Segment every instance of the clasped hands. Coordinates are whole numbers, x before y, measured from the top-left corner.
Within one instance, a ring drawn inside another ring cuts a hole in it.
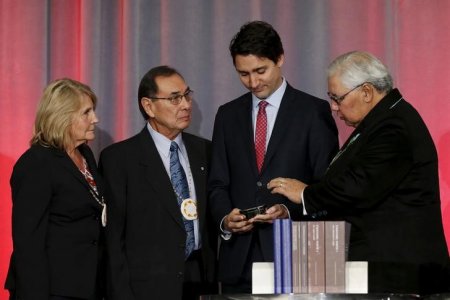
[[[289,214],[286,207],[280,204],[275,204],[266,210],[265,214],[259,214],[252,218],[247,220],[245,216],[241,214],[239,208],[234,208],[223,220],[224,229],[233,233],[244,233],[252,230],[256,222],[257,223],[273,223],[273,220],[278,219],[288,218]],[[291,201],[298,204],[301,204],[301,193],[307,185],[300,181],[295,179],[285,178],[278,177],[278,178],[273,179],[267,184],[267,188],[270,189],[272,194],[280,194],[286,197]]]
[[[258,214],[250,219],[246,219],[245,215],[241,214],[239,208],[234,208],[224,219],[224,229],[233,233],[244,233],[249,231],[253,229],[255,223],[273,223],[273,220],[278,219],[288,218],[289,215],[287,209],[284,205],[279,204],[275,204],[267,209],[264,214]]]

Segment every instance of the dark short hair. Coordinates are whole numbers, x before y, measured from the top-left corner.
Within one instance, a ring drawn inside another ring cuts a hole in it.
[[[175,69],[166,65],[161,65],[163,66],[158,66],[153,68],[146,73],[141,80],[138,91],[138,101],[139,109],[145,120],[149,120],[149,117],[142,106],[141,101],[142,97],[146,97],[150,98],[155,96],[158,92],[158,87],[156,83],[156,77],[169,77],[175,74],[179,76],[184,79],[182,75]]]
[[[284,51],[281,39],[276,30],[269,24],[263,21],[254,21],[246,23],[242,26],[237,34],[233,38],[230,43],[229,49],[235,65],[235,59],[236,55],[253,55],[270,59],[275,63],[277,63]]]

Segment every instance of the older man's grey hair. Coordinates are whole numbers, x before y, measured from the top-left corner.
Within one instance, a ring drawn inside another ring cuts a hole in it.
[[[350,89],[358,85],[366,82],[372,84],[378,92],[386,93],[392,90],[393,86],[393,80],[386,66],[379,60],[376,57],[369,53],[361,51],[353,51],[344,54],[336,58],[328,67],[328,79],[337,75],[343,85]]]

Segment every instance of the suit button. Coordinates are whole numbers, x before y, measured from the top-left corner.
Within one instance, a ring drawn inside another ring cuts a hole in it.
[[[262,185],[262,182],[259,181],[255,184],[259,187],[262,187],[263,183]]]
[[[92,245],[97,245],[97,240],[93,240],[92,243]]]
[[[94,220],[98,221],[99,220],[99,216],[95,214],[94,213],[93,218]]]
[[[178,278],[183,278],[184,275],[183,272],[178,272],[177,277]]]

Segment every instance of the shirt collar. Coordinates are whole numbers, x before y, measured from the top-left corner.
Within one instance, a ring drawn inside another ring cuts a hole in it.
[[[279,108],[281,101],[286,89],[287,85],[287,84],[286,80],[282,77],[282,83],[278,89],[267,98],[265,100],[268,104],[277,108]],[[258,106],[260,101],[262,101],[262,100],[258,98],[253,94],[252,95],[252,100],[253,110],[257,109]]]
[[[147,124],[147,128],[154,141],[156,146],[159,153],[167,157],[170,157],[170,147],[172,140],[169,139],[152,128],[152,127],[148,122]],[[184,156],[184,145],[181,134],[178,134],[174,140],[178,145],[180,150]]]

